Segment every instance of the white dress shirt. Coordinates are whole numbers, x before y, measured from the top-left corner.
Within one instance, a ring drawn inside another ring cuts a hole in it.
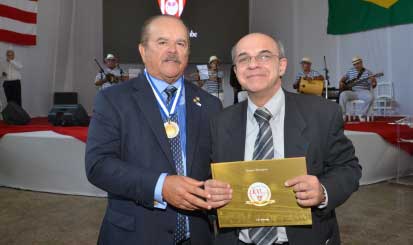
[[[274,159],[284,158],[284,129],[285,107],[285,97],[283,89],[279,89],[273,97],[266,103],[264,107],[270,111],[273,117],[269,121],[272,132],[273,141],[274,149]],[[245,161],[252,160],[254,151],[255,141],[259,132],[259,126],[254,116],[255,111],[258,107],[248,98],[247,120],[246,129],[245,150],[244,157]],[[285,227],[277,227],[277,242],[280,243],[287,242],[288,240],[286,233]],[[239,238],[242,241],[246,243],[253,243],[250,238],[248,233],[248,229],[244,229],[240,231]]]
[[[274,151],[274,159],[284,158],[284,129],[285,107],[285,95],[283,90],[279,89],[276,94],[263,106],[271,112],[272,116],[269,122],[272,132]],[[244,158],[245,161],[252,160],[255,145],[255,141],[259,132],[259,126],[254,116],[255,110],[259,108],[248,98],[247,120],[246,127],[245,149]],[[288,242],[288,239],[285,227],[277,227],[277,239],[276,243],[281,243]],[[248,229],[242,229],[239,234],[239,239],[245,243],[253,243],[249,236]],[[323,185],[324,193],[326,197],[326,201],[317,207],[319,208],[326,208],[328,201],[328,196]]]
[[[7,74],[5,77],[1,75],[6,81],[17,80],[21,80],[22,76],[20,71],[22,70],[23,66],[21,63],[15,60],[12,60],[8,62],[7,61],[3,62],[1,68],[1,73],[5,72]]]

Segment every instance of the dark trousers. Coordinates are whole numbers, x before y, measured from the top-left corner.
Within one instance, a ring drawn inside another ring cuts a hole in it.
[[[20,80],[11,80],[9,81],[4,81],[3,86],[4,90],[7,100],[7,102],[13,101],[19,105],[21,106],[22,102],[21,101],[21,84]]]

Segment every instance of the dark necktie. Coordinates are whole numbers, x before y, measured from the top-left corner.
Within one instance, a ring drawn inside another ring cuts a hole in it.
[[[182,150],[180,140],[180,133],[176,137],[172,138],[168,138],[170,145],[173,157],[173,159],[176,169],[178,175],[185,175],[182,156]],[[177,212],[177,225],[176,230],[174,234],[174,243],[178,243],[186,239],[187,230],[186,221],[186,216],[185,216]],[[173,86],[168,86],[164,91],[167,96],[167,106],[169,106],[177,90],[177,88]],[[174,122],[178,124],[177,112],[175,110],[175,114],[169,116],[171,116],[169,120]]]
[[[255,111],[254,116],[259,126],[259,132],[256,139],[255,144],[253,156],[253,160],[272,159],[274,158],[274,148],[271,127],[269,122],[272,116],[270,112],[265,108],[260,108]],[[257,245],[264,245],[273,244],[277,239],[277,227],[258,227],[256,228],[250,228],[248,231],[250,239]]]

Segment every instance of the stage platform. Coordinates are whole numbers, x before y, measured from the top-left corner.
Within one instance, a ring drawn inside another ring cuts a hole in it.
[[[36,125],[18,126],[6,126],[0,123],[0,147],[0,186],[55,193],[92,196],[106,196],[106,193],[90,184],[85,175],[85,166],[84,162],[85,144],[87,133],[87,127],[54,127],[50,125],[41,125],[48,122],[43,119],[38,119],[32,122]],[[357,155],[363,168],[363,175],[360,183],[364,185],[392,179],[399,175],[404,176],[413,174],[413,155],[408,151],[400,149],[376,133],[370,132],[344,131],[355,146]],[[32,130],[36,132],[27,132]]]

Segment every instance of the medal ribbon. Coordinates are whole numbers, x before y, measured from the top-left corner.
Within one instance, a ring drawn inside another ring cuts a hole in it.
[[[177,91],[172,99],[173,103],[170,103],[170,105],[165,105],[164,101],[163,101],[161,93],[159,92],[151,78],[145,69],[144,73],[152,89],[157,100],[159,106],[160,106],[162,114],[169,120],[171,116],[175,113],[176,109],[176,107],[181,97],[181,93],[183,84],[181,81],[179,88],[178,86]],[[183,80],[183,76],[180,78],[182,82]]]

